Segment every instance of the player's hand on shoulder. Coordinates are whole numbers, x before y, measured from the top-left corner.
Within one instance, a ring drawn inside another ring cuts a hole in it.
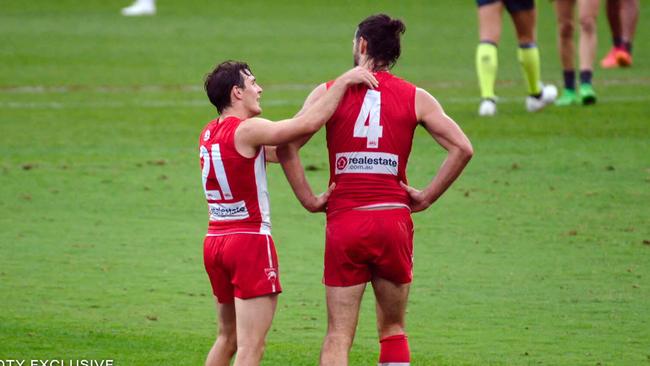
[[[412,213],[423,211],[425,210],[432,204],[425,195],[424,191],[419,190],[404,183],[405,182],[400,182],[400,186],[409,194],[410,199],[410,203],[409,205]]]
[[[367,69],[360,66],[357,66],[342,74],[339,78],[340,81],[345,83],[345,85],[349,86],[359,84],[363,84],[372,89],[376,88],[379,84],[378,80],[375,77],[372,72]]]
[[[336,185],[335,183],[332,183],[325,192],[317,196],[312,196],[308,202],[303,202],[303,205],[308,211],[313,213],[318,212],[323,212],[326,210],[327,202],[330,196]]]

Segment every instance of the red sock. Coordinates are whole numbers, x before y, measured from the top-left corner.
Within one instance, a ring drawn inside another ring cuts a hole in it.
[[[385,365],[406,366],[410,365],[410,354],[407,336],[404,334],[399,334],[380,339],[380,349],[379,366]]]

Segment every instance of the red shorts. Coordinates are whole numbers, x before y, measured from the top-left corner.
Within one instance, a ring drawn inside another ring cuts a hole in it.
[[[279,277],[279,270],[277,256],[273,240],[270,235],[250,234],[228,234],[217,236],[206,236],[204,242],[204,264],[209,277],[214,294],[220,303],[230,303],[234,301],[234,297],[244,299],[282,292]]]
[[[383,278],[395,283],[408,283],[412,282],[413,256],[413,225],[409,209],[404,208],[380,210],[350,210],[329,215],[327,219],[325,256],[324,263],[324,275],[323,282],[329,286],[350,286],[370,281],[375,276]]]

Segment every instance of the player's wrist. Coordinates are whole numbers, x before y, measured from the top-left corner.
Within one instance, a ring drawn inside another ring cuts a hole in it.
[[[305,196],[300,199],[300,201],[302,205],[305,209],[309,210],[314,206],[315,202],[315,198],[312,193],[312,195],[308,196]]]
[[[436,198],[435,196],[435,192],[430,191],[425,189],[426,190],[424,190],[420,192],[420,196],[421,200],[420,201],[428,207],[429,206],[434,202]]]
[[[322,202],[320,202],[320,197],[317,196],[312,194],[303,205],[309,212],[316,212],[321,211],[322,207]]]

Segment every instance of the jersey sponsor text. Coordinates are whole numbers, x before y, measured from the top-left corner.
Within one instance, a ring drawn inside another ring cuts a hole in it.
[[[210,220],[213,221],[241,220],[250,217],[244,201],[240,201],[233,203],[209,203],[208,206],[209,206]]]
[[[377,152],[345,152],[336,154],[336,161],[335,174],[354,173],[385,174],[397,176],[398,172],[398,155],[389,153]]]

